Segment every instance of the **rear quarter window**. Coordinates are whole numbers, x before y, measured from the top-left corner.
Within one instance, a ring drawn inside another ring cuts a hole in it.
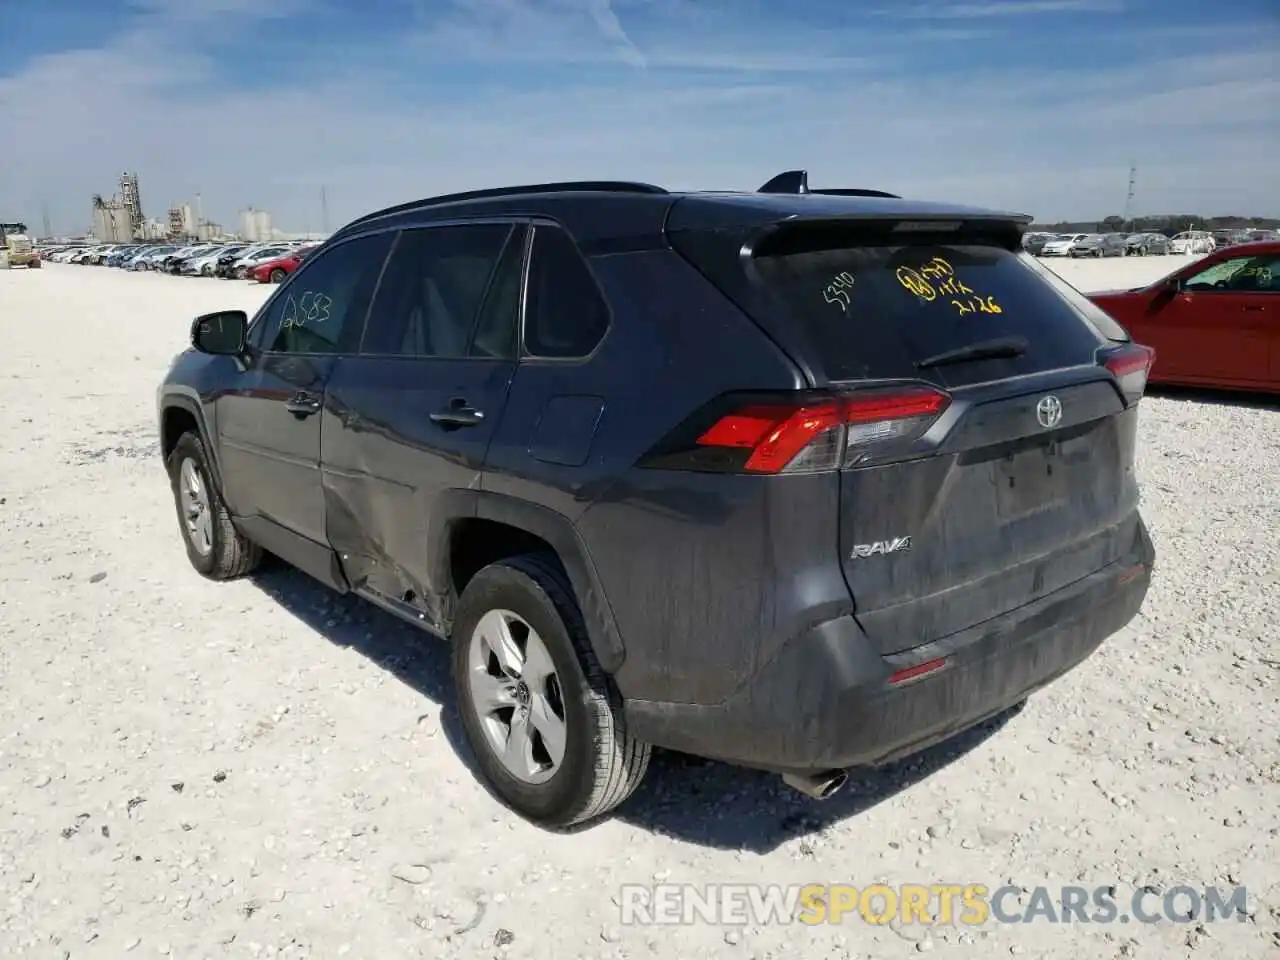
[[[917,376],[916,361],[993,338],[1022,337],[1027,343],[1027,352],[1015,362],[1005,361],[1004,376],[1093,362],[1095,350],[1107,339],[1127,339],[1123,330],[1087,299],[1026,253],[986,243],[919,242],[908,244],[877,243],[771,253],[754,259],[757,277],[808,331],[821,357],[825,374],[833,380]],[[947,380],[967,379],[962,372],[947,370]]]

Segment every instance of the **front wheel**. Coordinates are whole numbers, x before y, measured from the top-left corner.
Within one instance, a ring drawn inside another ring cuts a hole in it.
[[[286,273],[283,269],[278,268],[271,270],[269,278],[271,283],[276,284],[282,283],[286,276]]]
[[[179,439],[168,459],[167,466],[181,530],[189,559],[193,567],[204,576],[216,580],[226,580],[247,575],[260,564],[262,553],[260,547],[242,536],[233,525],[229,512],[213,480],[205,448],[197,432],[187,432]]]
[[[648,767],[652,747],[628,734],[620,696],[593,653],[579,606],[555,557],[530,553],[500,561],[477,572],[461,595],[453,630],[453,671],[458,705],[466,735],[486,784],[501,801],[528,820],[550,827],[566,827],[600,817],[626,800],[640,783]]]

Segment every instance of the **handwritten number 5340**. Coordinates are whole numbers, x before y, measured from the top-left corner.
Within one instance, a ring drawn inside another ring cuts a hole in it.
[[[838,305],[842,312],[847,312],[850,302],[849,290],[853,288],[856,279],[847,271],[843,271],[835,276],[825,289],[824,298],[826,302]]]

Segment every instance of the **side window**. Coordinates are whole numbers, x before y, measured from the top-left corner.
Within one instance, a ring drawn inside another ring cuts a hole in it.
[[[474,224],[470,225],[416,228],[403,231],[392,253],[372,307],[369,324],[360,348],[362,354],[452,358],[466,357],[473,326],[512,227],[507,224]]]
[[[1280,255],[1262,255],[1254,258],[1238,273],[1232,277],[1231,288],[1245,292],[1262,293],[1280,293]]]
[[[496,359],[514,359],[517,354],[517,335],[527,230],[521,225],[511,233],[481,309],[468,355],[472,357]]]
[[[1187,277],[1184,283],[1184,289],[1199,292],[1235,288],[1234,281],[1250,262],[1251,258],[1243,256],[1222,260]]]
[[[602,340],[609,326],[609,309],[584,259],[568,234],[559,228],[538,226],[535,230],[530,262],[524,333],[525,352],[532,357],[553,358],[577,358],[590,354]]]
[[[274,353],[351,353],[361,337],[366,312],[394,234],[384,233],[347,241],[327,250],[300,268],[291,282],[274,299],[260,322],[262,329],[259,341],[263,350]]]

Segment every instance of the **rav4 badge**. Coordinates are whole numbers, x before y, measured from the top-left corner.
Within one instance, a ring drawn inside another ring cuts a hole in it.
[[[858,544],[854,546],[849,559],[864,559],[872,556],[889,554],[906,550],[911,548],[911,536],[906,536],[864,544]]]

